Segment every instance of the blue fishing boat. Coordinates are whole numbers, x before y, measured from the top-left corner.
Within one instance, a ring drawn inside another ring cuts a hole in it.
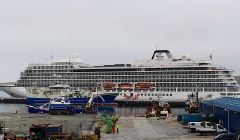
[[[52,99],[47,103],[40,106],[27,105],[29,114],[30,113],[48,113],[53,115],[60,114],[72,114],[79,113],[83,112],[84,108],[84,106],[79,106],[71,104],[70,100],[67,98],[61,97],[63,98],[58,98]]]
[[[84,111],[86,105],[89,101],[91,97],[72,98],[66,97],[61,97],[59,98],[28,98],[26,99],[26,103],[28,108],[28,112],[31,113],[48,113],[53,101],[55,101],[59,100],[60,101],[58,102],[63,101],[64,104],[63,104],[57,105],[59,106],[61,105],[61,108],[63,105],[70,104],[74,107],[75,113],[80,113]],[[97,95],[99,94],[94,95],[91,101],[94,104],[102,106],[112,106],[113,104],[114,99],[116,98],[117,94],[109,93],[103,93],[105,94]]]
[[[113,103],[113,102],[117,96],[119,94],[113,93],[103,93],[105,94],[97,95],[95,96],[93,100],[94,103]],[[30,97],[26,99],[26,104],[29,105],[38,105],[38,106],[48,103],[53,98],[36,98]],[[90,98],[91,97],[84,96],[86,97],[73,97],[71,98],[67,97],[71,104],[86,104]]]

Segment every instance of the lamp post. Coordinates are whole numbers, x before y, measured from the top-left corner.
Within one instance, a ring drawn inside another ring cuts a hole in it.
[[[98,112],[98,97],[99,99],[98,94],[98,89],[97,91],[97,99],[96,97],[97,101],[97,114]],[[97,88],[98,88],[98,87],[97,86]]]
[[[228,129],[228,134],[229,132],[230,125],[229,122],[230,122],[229,119],[230,119],[229,116],[230,116],[229,109],[225,109],[226,112],[227,110],[228,116],[228,127],[227,125]]]
[[[196,102],[197,112],[199,112],[199,105],[198,92],[198,84],[196,84],[196,90],[195,88],[196,92]]]
[[[215,112],[214,101],[212,101],[212,113],[214,116]]]
[[[213,105],[213,115],[215,115],[215,107]]]
[[[102,84],[102,77],[99,78],[100,82],[100,87],[98,83],[96,92],[97,96],[97,99],[96,97],[97,101],[97,114],[98,112],[98,102],[99,98],[98,93],[99,91],[97,90],[101,89],[102,90],[101,88]]]
[[[228,132],[230,131],[229,128],[230,128],[229,125],[230,127],[229,120],[229,108],[228,111]]]

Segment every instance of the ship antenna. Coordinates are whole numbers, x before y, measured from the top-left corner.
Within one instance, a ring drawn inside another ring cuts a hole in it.
[[[155,50],[157,50],[158,47],[156,42],[156,46]]]

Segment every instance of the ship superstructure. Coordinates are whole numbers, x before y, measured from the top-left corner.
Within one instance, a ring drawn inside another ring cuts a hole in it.
[[[194,92],[198,92],[200,98],[210,98],[222,96],[240,96],[239,86],[232,75],[232,71],[226,68],[213,66],[210,62],[210,60],[199,60],[193,59],[189,56],[184,56],[180,59],[176,59],[168,50],[155,50],[150,60],[145,60],[135,61],[130,64],[120,64],[97,66],[92,66],[81,62],[78,56],[65,59],[56,59],[52,58],[48,64],[31,64],[22,72],[19,80],[15,83],[15,87],[21,87],[25,88],[29,95],[32,94],[32,90],[37,87],[43,92],[45,88],[52,86],[57,83],[60,83],[64,85],[68,85],[72,90],[87,90],[93,92],[97,92],[95,88],[101,86],[105,92],[120,93],[116,100],[133,100],[140,101],[157,100],[161,99],[173,102],[184,101],[187,99],[188,95]]]

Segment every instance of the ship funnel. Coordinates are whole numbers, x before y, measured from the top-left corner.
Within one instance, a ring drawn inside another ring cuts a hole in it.
[[[169,59],[173,59],[173,56],[170,51],[166,50],[155,50],[151,59],[153,60],[154,59],[161,59],[159,60],[167,58]]]

